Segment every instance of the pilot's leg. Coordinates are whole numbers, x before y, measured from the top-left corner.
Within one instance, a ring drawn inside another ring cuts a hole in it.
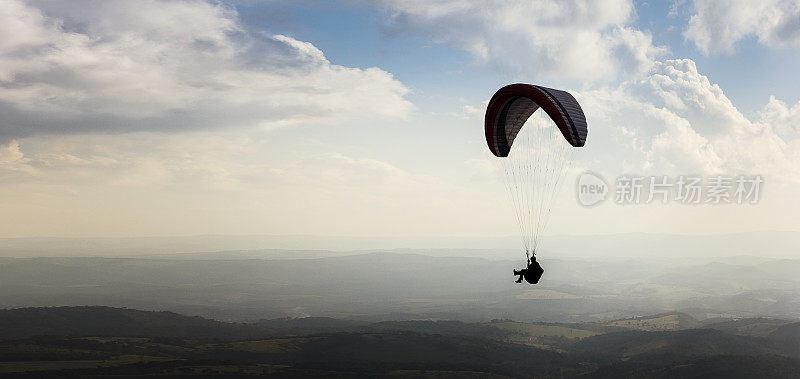
[[[519,275],[519,277],[516,281],[516,283],[521,283],[523,279],[523,277],[526,271],[525,269],[517,271],[518,270],[514,270],[514,274],[517,275]]]

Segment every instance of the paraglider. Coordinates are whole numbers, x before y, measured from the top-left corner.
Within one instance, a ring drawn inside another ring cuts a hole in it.
[[[498,90],[491,99],[486,110],[484,127],[487,144],[491,152],[499,158],[505,174],[505,183],[511,198],[526,255],[526,269],[514,270],[514,275],[520,275],[518,283],[524,278],[531,284],[536,284],[544,271],[536,260],[535,255],[550,214],[551,208],[562,180],[569,166],[574,148],[584,146],[587,134],[586,118],[578,102],[568,92],[530,84],[511,84]],[[539,108],[543,109],[552,122],[529,122],[524,129],[523,126]]]
[[[532,284],[536,284],[544,273],[543,269],[536,260],[535,256],[530,256],[527,265],[525,269],[518,270],[514,270],[514,276],[519,275],[519,277],[516,281],[516,283],[521,283],[524,278],[528,283]]]

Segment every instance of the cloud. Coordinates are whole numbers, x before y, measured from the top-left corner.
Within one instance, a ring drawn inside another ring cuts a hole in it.
[[[800,102],[797,103],[790,107],[786,103],[771,96],[768,103],[760,113],[761,122],[766,124],[773,125],[775,131],[784,139],[795,139],[800,137]]]
[[[685,38],[693,43],[705,54],[722,52],[730,54],[734,52],[736,43],[750,36],[756,37],[759,43],[771,47],[795,48],[800,46],[800,2],[793,0],[770,0],[758,1],[736,0],[693,0],[692,5],[692,14],[684,34]]]
[[[666,48],[653,46],[652,35],[629,26],[634,16],[634,6],[629,0],[586,1],[582,0],[560,1],[551,0],[531,1],[463,1],[451,0],[425,1],[383,0],[383,4],[391,10],[390,26],[394,31],[420,34],[437,42],[450,44],[470,52],[481,63],[512,75],[524,74],[540,80],[547,76],[586,81],[611,81],[627,73],[642,73],[648,70],[655,56],[665,53]]]
[[[26,177],[37,172],[37,171],[34,167],[30,165],[30,159],[24,156],[23,152],[20,150],[19,141],[12,141],[5,145],[0,145],[0,176],[4,181],[8,181],[13,178]]]
[[[461,116],[465,119],[478,119],[482,117],[485,112],[486,106],[480,107],[475,106],[471,105],[464,105],[462,108],[463,116]]]
[[[403,97],[409,90],[389,73],[377,68],[351,68],[332,64],[315,45],[282,35],[268,35],[244,29],[234,10],[218,3],[199,1],[86,1],[69,3],[5,0],[0,3],[0,82],[0,141],[43,133],[124,132],[147,130],[169,131],[244,126],[272,127],[303,122],[329,122],[378,116],[403,117],[411,110],[411,104]]]
[[[615,149],[594,151],[602,162],[617,162],[617,171],[633,173],[661,175],[715,175],[762,174],[774,180],[800,181],[797,147],[800,143],[795,129],[786,127],[786,123],[799,118],[800,104],[791,107],[773,98],[755,120],[748,119],[730,101],[719,86],[710,82],[707,77],[698,72],[695,63],[688,58],[657,62],[646,78],[625,82],[620,88],[586,91],[579,94],[579,99],[588,115],[592,115],[590,134],[593,143],[586,146],[615,146]]]

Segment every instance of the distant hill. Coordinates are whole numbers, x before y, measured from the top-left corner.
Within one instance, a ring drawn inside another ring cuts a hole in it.
[[[498,339],[503,339],[512,334],[508,331],[493,324],[471,323],[466,323],[459,321],[410,320],[412,321],[388,321],[378,322],[368,325],[363,329],[374,332],[381,332],[402,331],[419,333],[466,337],[476,337]]]
[[[225,251],[261,250],[270,256],[276,249],[293,250],[316,250],[320,252],[399,249],[427,250],[429,255],[434,248],[449,256],[464,256],[464,249],[481,250],[471,252],[470,256],[496,256],[499,252],[504,258],[519,257],[519,240],[517,236],[491,237],[458,236],[446,237],[365,237],[286,235],[199,235],[193,236],[121,238],[0,238],[0,256],[17,257],[56,256],[73,256],[138,257],[155,254],[198,253]],[[611,257],[653,257],[666,259],[708,257],[733,257],[757,255],[781,258],[794,258],[800,241],[800,231],[763,231],[758,232],[706,235],[689,235],[628,233],[604,235],[558,235],[548,236],[548,242],[543,251],[544,255],[607,259]]]
[[[653,315],[616,320],[605,323],[608,326],[639,330],[652,331],[677,330],[700,327],[701,323],[691,316],[685,313],[676,312]]]
[[[617,332],[594,336],[578,341],[575,346],[576,351],[597,353],[617,357],[630,357],[644,355],[704,356],[709,355],[769,355],[785,353],[778,350],[768,340],[752,337],[731,335],[718,330],[706,329],[692,329],[667,332],[653,332],[635,331]]]
[[[359,321],[338,319],[329,317],[285,317],[281,318],[260,320],[254,324],[270,328],[289,329],[312,329],[316,330],[333,329],[342,329],[366,325],[369,323]]]
[[[228,321],[250,322],[254,320],[312,316],[371,321],[413,319],[459,320],[473,322],[504,318],[528,322],[603,322],[668,311],[682,311],[697,318],[766,316],[778,318],[799,319],[800,285],[790,274],[800,260],[769,262],[747,267],[716,264],[689,266],[676,261],[661,265],[645,261],[571,261],[543,255],[541,262],[546,271],[541,283],[535,286],[514,283],[512,268],[519,268],[520,261],[500,261],[478,258],[437,257],[406,253],[376,252],[367,254],[311,259],[236,259],[231,255],[220,253],[216,259],[165,258],[0,258],[0,307],[25,307],[97,304],[142,309],[164,309]]]
[[[779,328],[784,325],[791,323],[791,321],[778,319],[762,318],[746,318],[748,319],[724,320],[707,320],[703,322],[703,327],[706,328],[720,330],[732,334],[759,337],[766,337],[772,334]]]
[[[767,336],[767,338],[774,342],[779,346],[783,348],[785,352],[796,357],[800,357],[800,322],[795,322],[783,325],[782,325]]]
[[[157,312],[95,306],[83,307],[55,307],[0,310],[0,340],[20,339],[35,336],[111,336],[138,337],[167,337],[225,339],[238,339],[268,336],[273,334],[268,328],[252,325],[220,322],[199,317],[191,317],[169,312]]]

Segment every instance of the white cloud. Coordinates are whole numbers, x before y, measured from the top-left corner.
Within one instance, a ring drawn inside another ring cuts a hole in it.
[[[539,80],[548,75],[566,79],[593,81],[610,81],[627,72],[641,73],[646,72],[655,56],[665,52],[665,48],[652,46],[652,35],[629,26],[635,14],[633,4],[628,0],[587,1],[583,0],[558,1],[552,0],[528,1],[469,1],[451,0],[425,1],[383,0],[392,11],[391,26],[399,30],[421,34],[438,42],[451,44],[472,53],[480,62],[512,75],[525,74]]]
[[[800,181],[800,167],[795,147],[800,143],[795,132],[800,106],[789,107],[773,98],[757,120],[750,120],[741,113],[724,94],[721,88],[699,73],[693,61],[686,59],[659,61],[644,79],[627,82],[617,89],[601,89],[579,93],[579,100],[591,118],[589,150],[596,146],[615,146],[611,149],[596,148],[595,152],[605,163],[618,162],[617,172],[677,175],[704,174],[763,174],[774,180]],[[780,134],[776,131],[785,128],[787,122],[795,124],[792,133]]]
[[[481,106],[467,105],[462,106],[462,113],[459,117],[466,120],[474,119],[472,120],[483,119],[485,111],[488,106],[489,100],[486,100],[481,103]]]
[[[775,131],[784,139],[795,139],[800,137],[800,102],[797,103],[790,107],[786,103],[771,96],[768,103],[760,113],[762,123],[772,125]]]
[[[756,37],[759,43],[772,47],[800,47],[800,3],[796,0],[763,0],[759,1],[737,0],[694,0],[692,4],[692,15],[684,32],[684,36],[706,54],[719,52],[734,53],[736,43],[750,36]]]
[[[314,45],[282,35],[266,36],[243,29],[235,11],[220,4],[201,1],[91,1],[63,3],[4,0],[0,2],[0,124],[0,138],[7,140],[40,133],[66,133],[91,131],[179,130],[239,126],[276,126],[308,121],[330,122],[374,116],[404,117],[412,107],[403,97],[409,90],[389,73],[377,68],[350,68],[332,64]]]
[[[0,178],[7,180],[13,176],[25,176],[36,173],[36,169],[30,165],[30,159],[24,156],[23,152],[20,149],[19,142],[15,140],[5,145],[0,145]]]

